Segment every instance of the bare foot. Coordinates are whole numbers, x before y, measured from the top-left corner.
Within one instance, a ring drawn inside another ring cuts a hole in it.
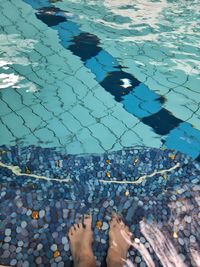
[[[96,265],[94,255],[92,250],[93,234],[91,227],[92,221],[92,217],[87,215],[84,219],[84,226],[81,222],[77,224],[75,224],[70,228],[69,233],[70,246],[75,267],[79,266],[80,267],[85,267],[83,266],[91,267],[95,267]]]
[[[131,239],[132,233],[130,233],[129,229],[123,222],[120,218],[120,217],[115,214],[114,214],[110,222],[109,239],[109,247],[107,255],[107,259],[106,259],[108,267],[113,267],[111,266],[119,267],[117,266],[121,267],[124,266],[125,262],[126,262],[128,249],[130,248],[131,244]]]

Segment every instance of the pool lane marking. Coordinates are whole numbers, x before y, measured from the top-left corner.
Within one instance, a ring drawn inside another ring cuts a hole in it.
[[[136,179],[138,180],[133,181],[129,181],[125,180],[121,181],[117,180],[99,180],[99,182],[106,183],[124,184],[138,184],[142,183],[146,179],[154,176],[158,174],[162,174],[165,173],[170,172],[180,167],[180,163],[177,163],[176,165],[168,169],[161,170],[159,171],[155,171],[151,174],[148,175],[148,174],[142,176],[138,178]]]
[[[17,176],[26,176],[38,179],[50,181],[64,182],[70,182],[71,180],[70,178],[64,179],[52,178],[44,176],[37,175],[33,174],[30,174],[22,173],[20,168],[18,167],[20,166],[7,165],[1,162],[0,163],[0,167],[6,168],[12,171],[12,173],[16,175]]]
[[[133,75],[123,71],[123,67],[119,63],[114,57],[101,47],[100,39],[96,35],[81,31],[80,27],[77,23],[73,22],[69,13],[53,6],[48,0],[44,0],[42,3],[37,0],[25,0],[23,1],[32,6],[36,11],[36,17],[49,27],[57,31],[61,44],[64,48],[69,50],[75,55],[79,57],[87,68],[89,68],[96,77],[96,79],[102,87],[112,95],[113,95],[116,101],[122,103],[124,108],[127,112],[140,119],[140,121],[153,129],[155,133],[162,136],[161,140],[167,147],[178,150],[187,154],[194,158],[200,158],[200,148],[198,149],[200,142],[200,131],[194,129],[190,137],[190,144],[186,141],[180,143],[180,139],[188,139],[187,133],[181,130],[183,125],[190,126],[192,127],[192,125],[176,117],[169,111],[163,107],[164,98],[148,88],[145,84],[136,79]],[[123,82],[125,78],[126,83]],[[192,141],[193,148],[191,145]]]

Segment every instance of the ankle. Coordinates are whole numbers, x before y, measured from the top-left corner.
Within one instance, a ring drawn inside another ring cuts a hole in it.
[[[75,261],[78,262],[83,262],[87,261],[90,262],[95,260],[95,258],[93,254],[87,253],[81,253],[81,255],[76,255],[74,258]]]
[[[126,259],[127,257],[127,250],[123,249],[124,248],[114,247],[110,247],[108,250],[107,255],[110,257],[108,258]]]
[[[124,264],[127,258],[127,251],[124,251],[119,249],[119,250],[115,248],[109,248],[107,254],[107,256],[106,261],[108,266],[114,266],[118,267],[119,265],[119,267],[124,266]]]
[[[107,266],[112,267],[123,267],[124,265],[125,260],[124,260],[117,256],[118,257],[112,257],[108,255],[107,254],[106,262]]]
[[[83,256],[84,257],[80,256],[82,257],[79,257],[79,259],[74,261],[74,266],[79,267],[96,267],[96,261],[94,255],[92,258]]]

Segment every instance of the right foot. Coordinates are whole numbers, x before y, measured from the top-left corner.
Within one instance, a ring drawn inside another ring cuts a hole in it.
[[[130,233],[129,229],[123,222],[120,218],[120,217],[115,214],[114,214],[110,222],[109,239],[109,247],[107,255],[107,265],[110,266],[124,266],[125,262],[126,262],[128,249],[130,248],[131,244],[131,239],[132,233]]]
[[[94,255],[92,250],[93,234],[91,227],[92,222],[92,218],[91,216],[87,216],[84,220],[84,226],[81,222],[72,226],[69,231],[70,249],[71,249],[74,265],[77,266],[82,262],[88,263],[87,267],[88,266],[96,266],[95,264],[95,260]]]

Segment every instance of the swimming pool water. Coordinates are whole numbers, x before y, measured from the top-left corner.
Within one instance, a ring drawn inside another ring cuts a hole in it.
[[[187,19],[184,25],[187,6],[176,4],[176,10],[172,10],[171,5],[164,2],[160,5],[155,2],[137,3],[131,6],[119,2],[115,4],[111,1],[101,3],[97,1],[98,15],[94,3],[89,1],[87,5],[83,2],[68,2],[28,1],[14,3],[10,2],[2,2],[2,23],[1,46],[3,51],[1,81],[1,88],[7,90],[1,90],[1,144],[16,144],[30,145],[34,144],[46,147],[59,147],[65,149],[70,154],[113,151],[132,146],[168,147],[185,153],[197,159],[200,153],[199,112],[199,51],[198,44],[199,40],[198,23],[198,4],[190,8],[195,16],[191,18],[192,28]],[[177,25],[170,26],[171,16],[176,20]],[[154,8],[155,12],[148,17],[148,11]],[[142,23],[142,15],[148,21]],[[9,21],[13,16],[14,22]]]
[[[15,266],[71,266],[71,257],[68,241],[65,237],[67,230],[79,215],[90,211],[93,216],[93,223],[95,238],[94,249],[98,264],[103,266],[107,247],[108,220],[113,211],[121,212],[134,234],[148,250],[132,249],[128,256],[136,266],[170,266],[170,261],[179,266],[198,266],[199,256],[199,222],[200,132],[200,53],[199,45],[200,35],[199,19],[200,3],[194,0],[189,2],[177,1],[100,1],[0,0],[0,171],[1,175],[0,206],[0,263]],[[52,245],[57,245],[57,257],[51,249]],[[170,252],[167,256],[163,253],[168,245]],[[102,228],[95,227],[97,221],[102,222]]]

